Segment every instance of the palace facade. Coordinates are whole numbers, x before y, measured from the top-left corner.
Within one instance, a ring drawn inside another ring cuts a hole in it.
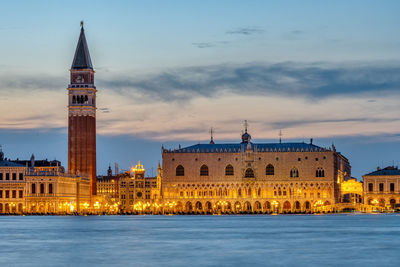
[[[227,212],[231,213],[254,212],[276,212],[280,213],[324,211],[334,211],[335,205],[341,200],[340,184],[351,177],[351,167],[348,160],[336,150],[334,146],[330,148],[322,148],[311,143],[253,143],[246,129],[242,137],[242,142],[230,144],[215,144],[213,140],[208,144],[199,144],[173,150],[162,149],[162,190],[165,212],[191,212],[204,213]]]

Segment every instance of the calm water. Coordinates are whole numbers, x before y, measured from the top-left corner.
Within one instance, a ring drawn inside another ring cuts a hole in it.
[[[400,215],[335,215],[313,216],[308,215],[268,216],[102,216],[80,217],[0,217],[0,266],[184,266],[250,266],[254,265],[285,266],[400,266]]]

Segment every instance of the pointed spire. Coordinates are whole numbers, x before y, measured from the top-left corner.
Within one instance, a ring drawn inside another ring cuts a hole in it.
[[[213,138],[213,134],[214,132],[212,126],[210,129],[210,133],[211,137],[210,144],[215,144]]]
[[[81,30],[78,42],[75,53],[74,59],[72,64],[71,69],[93,69],[93,68],[88,48],[85,36],[83,24],[83,21],[81,21]]]

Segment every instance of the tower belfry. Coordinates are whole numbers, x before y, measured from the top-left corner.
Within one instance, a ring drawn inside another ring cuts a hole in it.
[[[90,189],[91,195],[96,195],[96,94],[97,90],[94,84],[94,70],[92,64],[84,31],[83,22],[81,22],[81,30],[73,61],[70,71],[70,83],[68,86],[68,95],[69,99],[68,108],[68,171],[75,174],[86,175],[90,178]]]

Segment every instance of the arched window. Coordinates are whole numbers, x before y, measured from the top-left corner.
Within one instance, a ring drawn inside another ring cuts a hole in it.
[[[245,172],[245,178],[252,178],[256,177],[254,175],[254,171],[250,168],[248,168]]]
[[[31,190],[32,194],[36,194],[36,184],[32,184],[31,186]]]
[[[272,164],[268,164],[266,168],[266,175],[274,175],[274,166]]]
[[[86,95],[84,97],[86,105],[88,102],[88,96]]]
[[[202,165],[200,169],[200,176],[207,176],[209,175],[209,171],[208,166],[204,165]]]
[[[76,104],[76,96],[73,96],[72,99],[72,103],[75,104]]]
[[[180,165],[176,167],[176,176],[184,176],[184,167],[181,165]]]
[[[322,168],[317,168],[316,171],[316,177],[325,177],[324,173],[324,169]]]
[[[299,173],[297,168],[292,168],[294,169],[291,169],[290,173],[290,177],[296,178],[294,177],[299,177]]]
[[[227,165],[225,169],[225,174],[226,176],[230,176],[234,175],[234,169],[232,165]]]
[[[84,97],[82,94],[80,97],[80,103],[83,104],[84,102]]]

